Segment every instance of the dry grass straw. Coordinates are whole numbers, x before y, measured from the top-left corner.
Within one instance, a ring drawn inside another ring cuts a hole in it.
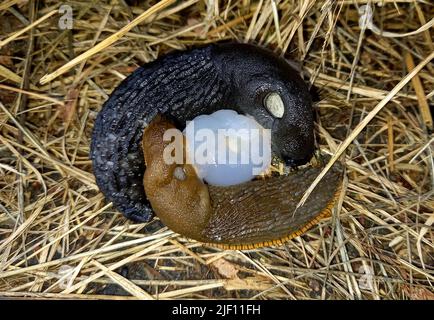
[[[247,299],[434,299],[434,174],[432,120],[434,77],[432,29],[421,28],[434,19],[434,6],[422,1],[320,1],[308,0],[208,1],[190,0],[153,2],[143,1],[107,2],[70,1],[74,16],[74,30],[59,30],[58,1],[45,1],[35,8],[33,1],[6,1],[0,5],[0,296],[33,298],[116,299],[230,298]],[[156,220],[146,224],[136,224],[126,220],[108,204],[97,190],[88,157],[90,134],[95,116],[114,87],[137,67],[169,51],[225,40],[257,43],[291,59],[319,94],[316,104],[318,146],[326,153],[333,154],[345,163],[346,175],[343,191],[333,216],[302,236],[282,246],[241,252],[217,250],[183,238],[166,229]],[[404,37],[387,37],[359,28],[358,8],[369,2],[373,5],[375,25],[387,32],[412,35]]]

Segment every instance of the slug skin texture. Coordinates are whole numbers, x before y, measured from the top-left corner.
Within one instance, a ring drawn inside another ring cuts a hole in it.
[[[183,129],[188,121],[199,115],[212,113],[223,108],[233,110],[241,114],[251,116],[263,127],[271,130],[272,152],[292,166],[301,165],[307,162],[312,156],[314,148],[314,136],[313,115],[309,91],[305,83],[287,61],[270,51],[254,45],[234,43],[223,43],[170,53],[140,67],[120,83],[104,104],[95,121],[90,149],[90,156],[97,184],[108,200],[113,202],[114,206],[128,218],[136,221],[147,222],[153,217],[153,211],[143,191],[143,176],[145,169],[141,145],[144,129],[158,113],[167,115],[174,120],[179,128]],[[274,109],[263,104],[270,96],[285,109],[273,115]]]
[[[176,127],[170,121],[158,115],[144,131],[142,144],[146,167],[144,178],[144,187],[146,195],[158,217],[172,230],[182,235],[217,247],[229,249],[248,249],[282,243],[303,233],[329,215],[340,192],[342,177],[342,168],[340,164],[334,165],[314,190],[304,205],[294,211],[303,194],[322,169],[323,165],[305,167],[291,174],[251,181],[233,186],[221,187],[206,185],[198,178],[192,165],[173,164],[167,165],[163,159],[163,149],[171,142],[163,142],[163,135],[165,130]],[[174,173],[176,168],[182,168],[185,174],[181,179]]]

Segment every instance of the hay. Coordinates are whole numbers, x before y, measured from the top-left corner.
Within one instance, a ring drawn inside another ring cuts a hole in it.
[[[45,1],[36,6],[33,1],[6,1],[0,5],[0,297],[100,299],[246,298],[267,299],[434,299],[434,174],[432,122],[431,114],[434,96],[433,42],[431,29],[434,7],[425,1],[387,0],[296,1],[276,0],[242,1],[183,1],[67,2],[73,9],[73,30],[60,30],[57,1]],[[167,52],[224,40],[258,43],[292,60],[319,95],[316,105],[318,143],[324,153],[339,153],[347,168],[344,190],[332,218],[325,220],[306,234],[282,246],[241,252],[213,249],[178,236],[154,220],[147,224],[136,224],[126,220],[106,202],[96,186],[88,157],[90,133],[97,113],[113,88],[137,67]],[[381,32],[360,28],[358,9],[369,1],[374,9],[374,24]],[[389,36],[407,33],[405,37]]]

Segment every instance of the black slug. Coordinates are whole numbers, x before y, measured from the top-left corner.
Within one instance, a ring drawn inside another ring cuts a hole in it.
[[[239,113],[253,116],[260,125],[272,130],[272,152],[290,165],[304,164],[311,158],[314,149],[313,126],[313,118],[310,95],[304,82],[285,60],[268,51],[257,46],[246,44],[213,44],[205,47],[169,54],[139,68],[122,82],[113,92],[98,115],[94,126],[90,153],[97,184],[106,197],[128,218],[138,221],[149,221],[152,216],[152,210],[143,190],[143,177],[145,169],[141,144],[144,129],[159,112],[175,121],[178,128],[184,127],[186,122],[201,114],[208,114],[220,109],[233,109]]]

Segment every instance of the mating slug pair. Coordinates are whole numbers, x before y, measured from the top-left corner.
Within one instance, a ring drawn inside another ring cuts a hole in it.
[[[238,185],[223,187],[206,185],[198,178],[190,165],[170,166],[161,161],[163,146],[161,131],[170,127],[184,128],[187,121],[201,114],[209,114],[220,109],[231,109],[254,118],[261,126],[271,130],[272,152],[291,166],[304,164],[311,158],[314,149],[312,109],[310,95],[303,81],[285,60],[262,48],[245,44],[215,44],[201,48],[167,55],[138,69],[115,89],[97,117],[92,137],[91,156],[97,183],[104,194],[126,217],[139,221],[150,221],[154,210],[162,221],[175,231],[194,239],[228,248],[248,248],[282,242],[300,234],[330,212],[339,189],[342,169],[338,166],[332,168],[315,190],[304,205],[294,212],[295,207],[303,193],[322,168],[314,167],[301,169],[294,174],[251,181]]]

